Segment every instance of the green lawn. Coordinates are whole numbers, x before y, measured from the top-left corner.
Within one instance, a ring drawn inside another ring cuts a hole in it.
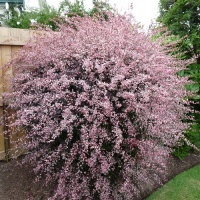
[[[145,200],[200,200],[200,165],[198,165],[193,168],[189,170],[178,175],[167,183],[162,187],[155,192],[149,197]]]

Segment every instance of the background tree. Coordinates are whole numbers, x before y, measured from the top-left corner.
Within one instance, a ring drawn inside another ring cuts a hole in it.
[[[160,16],[163,17],[163,16],[171,7],[175,2],[177,0],[160,0],[159,6],[160,10],[159,9],[160,13]]]
[[[35,24],[46,25],[50,27],[51,29],[55,30],[57,26],[55,24],[53,21],[53,19],[55,19],[59,17],[59,12],[54,8],[50,6],[45,2],[47,1],[40,1],[40,9],[30,9],[22,11],[22,12],[20,15],[16,12],[12,6],[10,8],[10,18],[9,18],[4,21],[7,26],[14,28],[19,28],[26,29],[30,28]]]
[[[60,5],[59,10],[62,15],[67,15],[69,17],[75,16],[77,15],[83,17],[87,12],[85,7],[84,6],[83,1],[77,0],[73,3],[72,2],[68,0],[65,0],[60,3]]]
[[[195,62],[187,66],[187,69],[179,72],[179,76],[189,76],[193,83],[186,85],[186,89],[190,91],[194,92],[193,96],[188,97],[192,102],[190,105],[194,112],[190,114],[194,117],[194,122],[191,127],[191,129],[186,132],[186,137],[193,143],[200,147],[200,117],[199,113],[200,109],[200,0],[160,0],[160,16],[158,17],[158,21],[165,25],[171,33],[172,35],[171,39],[176,41],[177,38],[178,40],[176,52],[180,53],[182,59],[189,59],[195,56]],[[192,148],[188,146],[184,142],[182,147],[178,148],[175,154],[181,157],[189,153]]]
[[[185,37],[185,39],[181,41],[181,45],[179,46],[179,50],[183,52],[185,52],[185,58],[189,58],[193,56],[194,54],[197,58],[197,63],[200,64],[200,10],[200,0],[161,0],[160,3],[160,15],[158,19],[161,23],[168,27],[169,31],[171,31],[172,34],[177,35],[181,37]]]
[[[10,27],[17,28],[22,28],[24,29],[33,28],[33,25],[36,24],[40,26],[43,25],[50,27],[52,30],[56,30],[58,28],[57,23],[62,23],[65,16],[69,17],[78,16],[76,15],[83,17],[88,15],[93,17],[98,16],[103,16],[106,20],[108,16],[107,17],[106,11],[110,11],[114,12],[114,10],[109,4],[107,1],[102,1],[94,0],[92,9],[89,10],[85,8],[84,2],[80,0],[76,0],[74,3],[68,0],[65,0],[61,2],[58,10],[48,5],[46,1],[42,0],[40,2],[40,9],[31,9],[23,11],[20,15],[16,12],[12,6],[10,8],[10,13],[11,17],[9,19],[5,19],[5,24]]]

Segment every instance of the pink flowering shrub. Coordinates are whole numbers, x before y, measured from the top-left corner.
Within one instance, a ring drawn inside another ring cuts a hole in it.
[[[39,175],[45,173],[47,181],[54,181],[58,184],[52,199],[68,199],[72,200],[85,199],[99,199],[103,200],[118,199],[136,199],[140,194],[143,183],[150,184],[154,181],[160,182],[159,174],[165,171],[167,159],[172,147],[176,145],[181,136],[181,132],[187,126],[181,122],[185,112],[183,96],[185,95],[184,86],[185,80],[178,78],[175,74],[182,67],[182,63],[164,53],[161,47],[142,33],[127,19],[121,16],[110,17],[108,21],[93,19],[89,17],[81,18],[76,17],[71,19],[61,26],[59,32],[50,31],[42,37],[37,38],[37,42],[31,42],[24,47],[10,65],[15,66],[15,76],[13,80],[13,92],[6,95],[10,108],[17,110],[17,120],[14,124],[27,129],[27,142],[25,146],[30,153],[27,159],[35,164],[35,172]]]

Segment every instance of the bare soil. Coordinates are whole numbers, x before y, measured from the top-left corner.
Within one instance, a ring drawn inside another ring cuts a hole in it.
[[[23,165],[23,167],[18,163],[20,163],[22,158],[20,158],[16,160],[10,160],[9,162],[1,161],[0,164],[0,200],[45,200],[49,198],[47,197],[50,197],[52,193],[52,186],[49,187],[44,184],[46,182],[42,181],[36,182],[35,180],[35,176],[32,169],[34,169],[29,165]]]
[[[52,195],[53,191],[53,185],[45,186],[44,181],[35,182],[35,176],[32,170],[32,167],[28,165],[21,167],[17,164],[21,161],[21,158],[16,160],[12,160],[8,162],[0,161],[0,200],[27,200],[25,199],[34,200],[46,200]],[[168,181],[174,177],[178,174],[200,163],[200,154],[191,154],[182,160],[172,157],[169,159],[168,166],[168,170],[166,178],[164,183]],[[144,199],[148,196],[160,186],[156,185],[145,191],[143,195],[142,199]]]

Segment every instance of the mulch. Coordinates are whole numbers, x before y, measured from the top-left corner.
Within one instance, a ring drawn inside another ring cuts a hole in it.
[[[165,175],[165,176],[160,175],[164,178],[163,179],[162,183],[164,184],[169,181],[177,175],[199,164],[200,164],[200,152],[198,153],[192,153],[189,155],[185,157],[181,160],[176,157],[172,156],[168,159],[167,171]],[[155,183],[155,184],[151,186],[152,187],[146,189],[143,194],[142,199],[144,199],[148,197],[151,193],[155,191],[161,187],[160,185]]]
[[[20,162],[21,158],[16,160],[12,160],[8,162],[1,161],[0,164],[0,200],[27,200],[25,199],[34,200],[47,200],[51,196],[53,192],[53,187],[50,185],[45,187],[44,181],[35,182],[35,177],[31,166],[27,165],[22,167],[20,167],[18,163]],[[168,164],[168,170],[164,183],[168,181],[174,177],[178,174],[200,163],[200,153],[196,154],[193,153],[181,160],[177,159],[179,158],[170,157]],[[155,185],[150,188],[144,192],[142,199],[144,199],[148,196],[159,187],[159,185]]]
[[[20,161],[24,158],[20,158],[16,160],[11,160],[8,162],[1,161],[0,164],[0,200],[46,200],[51,196],[52,192],[52,187],[45,186],[44,181],[40,181],[36,182],[35,180],[35,176],[33,172],[32,167],[29,165],[20,166]]]

